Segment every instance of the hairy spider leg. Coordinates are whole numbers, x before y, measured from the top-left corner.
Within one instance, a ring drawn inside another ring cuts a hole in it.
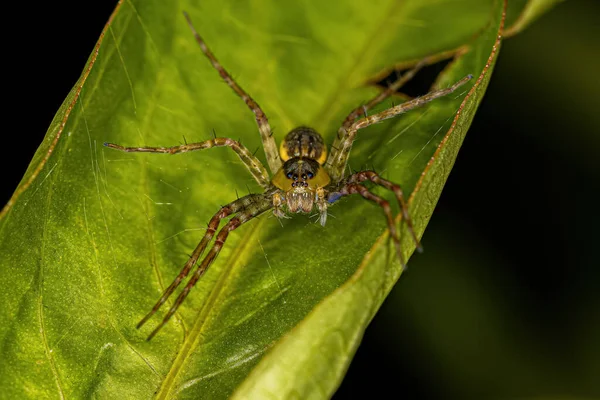
[[[418,238],[414,230],[413,224],[409,214],[407,205],[404,199],[402,190],[400,186],[379,176],[375,171],[362,171],[349,176],[346,182],[351,183],[361,183],[368,180],[391,191],[393,191],[402,211],[403,219],[406,223],[411,236],[415,243],[418,252],[423,252],[422,247]]]
[[[218,61],[194,27],[188,14],[183,12],[185,18],[194,36],[202,51],[222,78],[246,104],[250,110],[254,113],[257,124],[260,132],[264,150],[270,170],[274,174],[280,169],[282,164],[276,143],[273,137],[271,128],[265,114],[260,107],[234,80]]]
[[[216,138],[205,141],[170,147],[125,147],[120,145],[109,143],[104,143],[105,146],[111,148],[125,152],[140,152],[153,153],[174,154],[206,149],[214,147],[230,147],[236,153],[255,179],[259,185],[265,189],[270,186],[270,181],[268,172],[261,162],[245,147],[238,141],[228,138]]]
[[[366,104],[359,106],[355,109],[346,117],[339,130],[338,129],[337,139],[342,139],[343,136],[354,122],[358,118],[364,115],[368,111],[398,91],[402,86],[413,78],[419,70],[429,63],[429,58],[424,58],[418,62],[415,66],[402,75],[387,88],[369,101]]]
[[[328,199],[330,203],[337,201],[340,197],[358,193],[364,198],[378,204],[383,210],[386,216],[388,228],[391,237],[394,243],[402,268],[405,268],[405,263],[401,248],[401,244],[389,203],[388,201],[372,193],[363,185],[356,183],[346,183],[335,191],[329,194]]]
[[[213,216],[208,224],[205,234],[180,272],[163,294],[148,314],[140,321],[136,327],[138,329],[142,327],[158,310],[166,301],[189,273],[191,269],[195,264],[204,251],[207,245],[212,239],[219,226],[221,219],[225,218],[230,215],[238,212],[252,205],[255,199],[263,197],[261,194],[250,194],[234,201],[224,206]]]
[[[400,114],[405,113],[428,103],[438,98],[448,95],[452,93],[472,79],[472,75],[468,75],[448,88],[437,90],[390,108],[381,112],[368,116],[362,118],[354,122],[346,132],[342,135],[340,139],[336,137],[327,161],[329,175],[334,182],[341,181],[357,131],[384,120],[392,118]]]
[[[181,304],[185,299],[193,287],[206,271],[214,260],[218,255],[226,240],[230,232],[236,229],[243,224],[273,207],[272,201],[272,197],[276,189],[262,194],[249,195],[252,201],[239,210],[237,214],[227,222],[219,232],[216,237],[213,245],[192,276],[178,297],[161,322],[152,332],[146,340],[151,340],[168,321],[177,310]]]

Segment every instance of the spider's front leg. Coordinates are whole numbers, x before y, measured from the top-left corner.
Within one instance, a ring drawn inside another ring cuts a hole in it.
[[[229,233],[248,221],[273,207],[272,199],[273,191],[268,191],[262,194],[250,194],[230,203],[219,210],[212,218],[208,225],[206,233],[181,271],[149,313],[143,318],[137,326],[139,328],[160,308],[188,274],[204,251],[207,245],[212,239],[218,228],[220,220],[230,215],[234,215],[217,234],[214,244],[200,264],[161,322],[148,337],[148,341],[153,338],[156,334],[167,322],[177,310],[192,288],[209,267],[219,253],[227,238]]]
[[[403,268],[405,267],[405,262],[402,253],[401,244],[399,236],[393,216],[390,205],[388,201],[372,193],[364,186],[358,183],[345,182],[325,193],[328,204],[332,204],[342,197],[353,194],[359,194],[364,198],[377,204],[383,209],[390,234],[395,246],[399,260]]]
[[[389,231],[398,253],[399,260],[404,268],[405,264],[401,252],[400,239],[391,211],[389,204],[386,200],[370,192],[362,183],[366,181],[370,181],[391,191],[393,191],[399,204],[403,217],[402,221],[406,222],[409,231],[416,245],[417,251],[422,252],[422,248],[419,240],[415,233],[413,224],[409,214],[407,205],[400,186],[379,176],[375,171],[361,171],[353,174],[337,185],[333,185],[325,190],[324,197],[326,201],[325,207],[325,216],[327,205],[334,203],[342,197],[355,193],[359,194],[366,199],[372,201],[381,206],[386,216]]]

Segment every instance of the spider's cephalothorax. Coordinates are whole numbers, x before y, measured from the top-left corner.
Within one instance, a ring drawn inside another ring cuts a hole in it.
[[[216,138],[205,141],[170,147],[126,147],[105,142],[106,147],[128,152],[145,152],[173,154],[216,147],[230,147],[239,157],[265,192],[258,194],[249,194],[222,207],[210,220],[205,234],[180,272],[152,309],[136,327],[141,327],[165,302],[195,266],[213,238],[214,242],[161,322],[149,336],[148,341],[161,329],[176,311],[196,283],[218,255],[230,232],[255,217],[271,209],[277,217],[284,217],[289,213],[309,213],[316,207],[320,214],[320,223],[325,226],[328,207],[344,196],[356,194],[380,206],[386,216],[387,226],[401,264],[405,266],[399,235],[389,202],[371,191],[362,184],[368,181],[393,192],[400,206],[403,219],[418,249],[420,245],[414,230],[400,186],[382,178],[373,171],[361,171],[344,177],[344,173],[352,145],[358,130],[408,111],[440,97],[450,94],[471,79],[470,75],[447,88],[434,91],[370,116],[366,116],[367,111],[393,94],[421,68],[428,60],[419,63],[385,90],[365,104],[356,108],[346,117],[338,131],[329,154],[321,136],[311,128],[301,127],[292,130],[284,139],[278,152],[267,117],[257,103],[237,84],[220,64],[193,27],[189,17],[183,13],[202,51],[227,84],[243,99],[255,116],[271,175],[259,160],[238,141],[228,138]],[[221,220],[231,216],[227,223],[218,231]]]
[[[277,193],[277,201],[285,204],[288,212],[293,213],[308,213],[312,211],[315,203],[323,202],[324,187],[328,185],[331,180],[326,170],[322,166],[326,159],[326,148],[320,135],[311,128],[300,127],[291,131],[282,142],[280,149],[280,156],[284,163],[272,180],[272,184],[283,191],[283,193]],[[279,217],[284,215],[280,207],[275,206],[274,214]]]

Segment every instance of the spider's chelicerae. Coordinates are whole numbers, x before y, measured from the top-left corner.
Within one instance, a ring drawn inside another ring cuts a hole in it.
[[[371,192],[363,183],[370,182],[394,192],[408,229],[419,250],[420,244],[414,230],[400,186],[383,178],[373,171],[367,170],[354,173],[348,176],[344,175],[350,151],[358,130],[413,109],[440,97],[449,95],[473,77],[467,76],[448,88],[434,91],[370,116],[366,115],[369,110],[393,94],[417,72],[426,63],[422,61],[373,99],[352,111],[342,123],[329,153],[321,135],[309,127],[302,126],[294,129],[286,135],[278,151],[267,117],[259,106],[232,78],[220,64],[195,29],[188,15],[183,13],[202,51],[227,84],[239,95],[254,114],[261,135],[264,151],[272,176],[254,155],[238,141],[228,138],[216,138],[210,140],[170,147],[127,147],[105,142],[105,146],[125,152],[140,152],[173,154],[224,146],[230,147],[240,158],[260,186],[264,189],[263,193],[246,195],[222,207],[211,219],[205,234],[178,275],[151,310],[138,324],[138,329],[156,312],[188,275],[216,234],[214,243],[162,321],[149,336],[148,341],[161,329],[176,311],[196,283],[206,271],[219,253],[230,232],[255,217],[272,209],[275,216],[281,218],[294,213],[309,213],[315,209],[320,215],[320,223],[325,226],[328,207],[344,196],[358,194],[380,206],[384,212],[391,237],[395,246],[400,263],[404,266],[399,235],[388,201]],[[220,221],[227,217],[231,218],[217,233]]]

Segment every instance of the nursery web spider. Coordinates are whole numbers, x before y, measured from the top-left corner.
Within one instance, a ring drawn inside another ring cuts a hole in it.
[[[278,151],[267,117],[260,106],[241,88],[221,65],[195,29],[188,15],[184,13],[187,22],[201,50],[225,82],[246,104],[254,114],[271,174],[259,160],[238,141],[222,136],[201,142],[169,147],[127,147],[105,142],[107,147],[126,152],[139,152],[173,154],[218,147],[230,147],[238,156],[260,186],[264,189],[263,193],[249,194],[225,205],[211,218],[205,234],[180,272],[148,314],[138,323],[137,328],[145,324],[167,300],[196,264],[214,237],[214,242],[161,322],[149,336],[148,341],[165,325],[218,255],[230,232],[257,216],[272,209],[275,216],[281,218],[296,213],[309,213],[315,209],[319,214],[321,226],[326,224],[328,207],[344,196],[357,194],[379,206],[385,214],[387,225],[401,264],[405,264],[402,254],[399,234],[389,202],[370,191],[363,183],[370,182],[393,192],[399,204],[404,221],[419,251],[421,246],[415,233],[405,200],[400,186],[383,178],[374,171],[368,170],[357,172],[345,177],[344,173],[352,145],[358,131],[383,120],[391,118],[454,92],[473,77],[469,75],[447,88],[433,91],[375,114],[367,116],[368,111],[394,93],[420,69],[424,63],[419,63],[386,89],[365,104],[355,109],[346,117],[338,131],[329,153],[321,135],[312,128],[304,126],[295,128],[286,135]],[[219,231],[221,220],[231,217]]]

